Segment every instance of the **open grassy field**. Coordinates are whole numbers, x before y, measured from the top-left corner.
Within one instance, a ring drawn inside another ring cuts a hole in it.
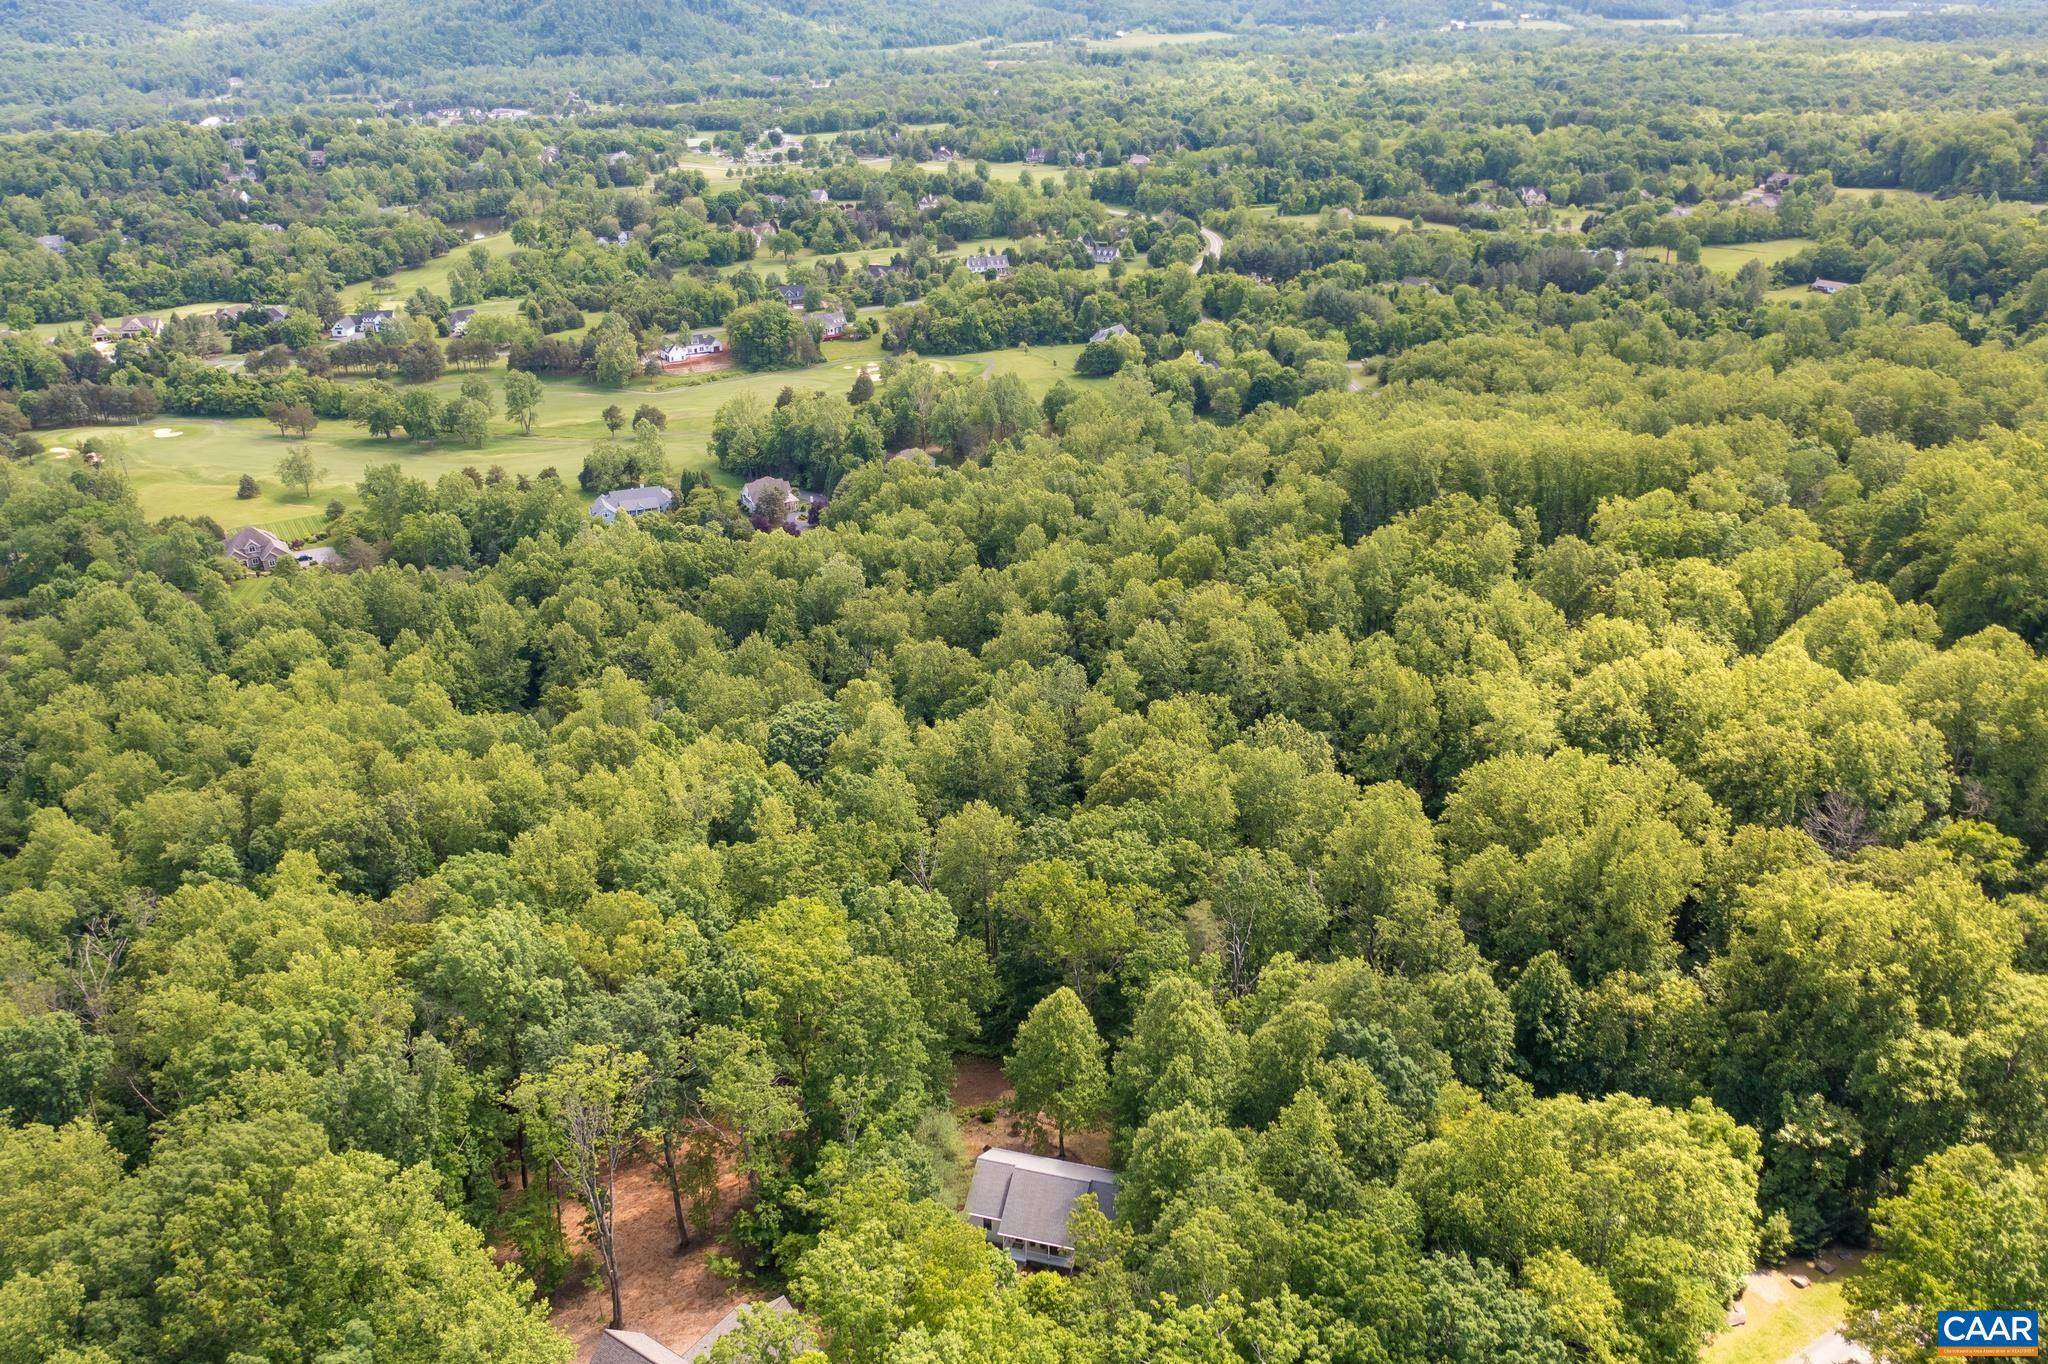
[[[1811,238],[1794,237],[1757,242],[1703,247],[1700,262],[1703,267],[1731,276],[1736,273],[1751,259],[1760,260],[1767,268],[1787,259],[1815,244]]]
[[[850,266],[867,263],[886,264],[899,249],[885,242],[874,245],[833,253],[799,252],[786,264],[782,256],[764,253],[747,262],[738,262],[720,268],[720,274],[730,274],[750,267],[762,275],[771,272],[782,274],[786,269],[802,266],[817,266],[834,260]],[[1009,236],[996,236],[959,243],[953,252],[942,253],[942,258],[952,258],[980,252],[1003,251],[1017,246],[1020,239]]]
[[[1207,30],[1167,33],[1138,30],[1124,33],[1114,37],[1089,40],[1087,46],[1093,50],[1112,51],[1126,51],[1209,42],[1233,37],[1229,32],[1218,30]]]
[[[1411,220],[1397,215],[1364,213],[1354,214],[1350,221],[1370,225],[1391,233],[1414,226]],[[1311,224],[1321,221],[1322,213],[1286,214],[1278,212],[1277,205],[1251,205],[1251,213],[1281,222]],[[1451,232],[1461,230],[1453,225],[1426,221],[1421,224],[1424,231]]]
[[[342,294],[346,306],[363,307],[388,297],[404,298],[420,287],[446,295],[450,270],[466,255],[470,245],[482,246],[493,258],[509,254],[514,248],[509,232],[500,232],[479,238],[417,267],[395,273],[391,278],[393,288],[389,291],[371,291],[365,281],[343,287]],[[183,305],[156,311],[156,315],[183,316],[195,313],[211,313],[231,301],[221,300]],[[37,324],[31,330],[36,336],[47,336],[81,326],[75,321]]]
[[[720,405],[743,393],[770,400],[786,385],[801,391],[845,392],[861,367],[882,359],[879,338],[827,344],[824,363],[805,370],[756,373],[724,370],[709,378],[644,379],[623,390],[603,389],[579,380],[544,379],[546,394],[531,437],[501,417],[483,448],[380,439],[344,422],[325,422],[305,441],[326,473],[307,498],[280,487],[273,470],[288,448],[300,443],[259,419],[209,419],[165,416],[139,427],[83,428],[48,433],[43,439],[53,452],[72,448],[87,438],[114,439],[122,447],[108,462],[128,475],[147,515],[210,515],[228,529],[254,522],[291,537],[313,533],[330,498],[353,503],[356,486],[368,466],[396,462],[414,476],[429,480],[471,466],[531,475],[550,466],[573,478],[591,446],[607,434],[600,414],[614,402],[628,410],[649,402],[669,416],[665,442],[672,462],[681,469],[712,469],[708,449],[711,419]],[[1071,371],[1080,346],[1032,347],[933,359],[932,363],[963,374],[1016,374],[1038,395]],[[235,498],[236,483],[244,472],[257,477],[263,494],[247,501]],[[457,395],[460,378],[449,377],[432,386],[445,398]]]
[[[1746,1324],[1719,1333],[1702,1349],[1701,1364],[1780,1364],[1795,1357],[1815,1341],[1840,1327],[1846,1315],[1842,1284],[1861,1270],[1861,1255],[1855,1252],[1835,1251],[1829,1255],[1839,1263],[1836,1274],[1826,1277],[1806,1268],[1803,1259],[1789,1266],[1811,1278],[1811,1287],[1802,1290],[1791,1286],[1784,1270],[1754,1273],[1741,1301],[1749,1317]]]

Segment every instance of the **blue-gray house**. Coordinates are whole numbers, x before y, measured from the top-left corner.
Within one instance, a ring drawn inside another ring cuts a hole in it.
[[[591,516],[610,524],[621,514],[637,517],[646,513],[667,511],[674,505],[674,495],[668,488],[656,486],[636,486],[603,493],[591,502],[589,512]]]

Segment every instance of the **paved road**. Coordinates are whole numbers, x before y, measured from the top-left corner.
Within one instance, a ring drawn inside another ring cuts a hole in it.
[[[1212,259],[1220,261],[1220,256],[1224,243],[1219,233],[1205,227],[1198,228],[1205,245],[1205,253],[1198,257],[1192,268],[1193,273],[1199,274],[1207,260]]]
[[[1788,1358],[1785,1364],[1871,1364],[1872,1357],[1869,1351],[1858,1345],[1850,1343],[1837,1331],[1830,1331],[1809,1344],[1805,1349]]]

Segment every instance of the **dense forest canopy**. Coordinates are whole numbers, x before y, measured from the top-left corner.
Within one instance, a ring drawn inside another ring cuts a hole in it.
[[[2035,9],[1798,13],[1601,3],[1587,12],[1016,4],[975,11],[737,0],[705,6],[7,6],[0,148],[0,1273],[0,1364],[566,1362],[580,1293],[627,1326],[619,1179],[657,1187],[672,1251],[742,1302],[788,1295],[795,1312],[750,1314],[709,1356],[720,1364],[1694,1363],[1759,1265],[1853,1254],[1841,1329],[1884,1361],[1930,1361],[1934,1310],[2048,1300],[2048,117]],[[1071,1210],[1071,1273],[1024,1273],[959,1211],[978,1103],[955,1102],[962,1074],[1002,1065],[1010,1141],[1113,1166],[1117,1199]],[[227,557],[205,479],[224,475],[303,516],[274,560]],[[185,484],[136,477],[144,442],[197,447]],[[97,111],[54,91],[109,74]],[[659,489],[645,516],[591,501]]]

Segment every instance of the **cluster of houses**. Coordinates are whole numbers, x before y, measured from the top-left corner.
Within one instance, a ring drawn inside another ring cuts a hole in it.
[[[517,121],[531,116],[531,111],[521,107],[499,106],[487,110],[474,107],[455,107],[451,106],[429,110],[425,117],[429,120],[447,127],[465,123],[478,123],[498,121]]]
[[[297,548],[268,530],[253,526],[245,526],[226,539],[224,545],[225,555],[254,572],[271,572],[281,560],[290,559],[302,568],[331,567],[340,561],[336,550],[322,546]]]

